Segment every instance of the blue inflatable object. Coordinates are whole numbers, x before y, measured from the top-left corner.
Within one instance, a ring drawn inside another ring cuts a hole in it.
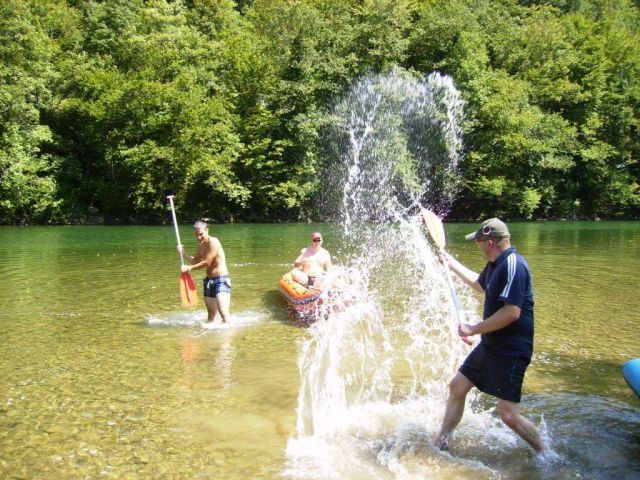
[[[640,358],[637,359],[629,360],[624,364],[622,369],[624,378],[632,389],[640,399]]]

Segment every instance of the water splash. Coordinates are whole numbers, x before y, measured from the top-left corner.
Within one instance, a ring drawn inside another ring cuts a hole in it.
[[[301,385],[298,401],[297,437],[289,441],[287,475],[294,478],[422,478],[444,468],[463,478],[477,477],[484,468],[476,462],[461,462],[441,454],[432,446],[444,412],[448,382],[468,349],[457,336],[454,309],[444,274],[419,218],[418,205],[427,205],[439,212],[447,212],[457,188],[456,170],[462,145],[460,123],[463,103],[450,78],[435,73],[424,79],[415,79],[407,73],[397,72],[365,78],[356,84],[335,109],[337,142],[341,154],[329,177],[326,197],[337,200],[333,208],[346,233],[345,274],[355,301],[340,312],[327,311],[310,329],[300,348],[299,366]],[[513,443],[515,438],[486,412],[473,414],[468,410],[458,435],[480,438],[489,431],[494,444]],[[477,301],[464,293],[459,298],[469,320],[475,321]]]
[[[365,78],[356,83],[334,110],[335,125],[328,133],[336,159],[325,173],[328,178],[325,207],[341,220],[347,232],[358,222],[384,223],[392,219],[403,208],[421,202],[443,213],[450,206],[458,187],[456,172],[462,145],[460,126],[464,104],[450,77],[434,73],[423,79],[417,79],[405,72],[395,71],[388,74]]]
[[[151,314],[147,315],[145,321],[149,326],[160,327],[182,327],[199,328],[196,331],[198,335],[208,331],[213,332],[213,331],[232,330],[253,325],[262,321],[269,315],[264,312],[248,311],[236,312],[231,315],[231,321],[227,323],[223,323],[218,320],[215,322],[206,322],[207,315],[206,310],[200,310],[195,310],[175,312],[164,314]]]

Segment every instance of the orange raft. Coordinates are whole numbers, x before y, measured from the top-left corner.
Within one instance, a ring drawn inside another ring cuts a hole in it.
[[[279,292],[287,303],[287,307],[296,322],[305,323],[312,323],[316,318],[319,308],[323,301],[322,291],[317,289],[308,289],[302,285],[294,281],[292,277],[291,271],[284,275],[279,281],[278,286]]]

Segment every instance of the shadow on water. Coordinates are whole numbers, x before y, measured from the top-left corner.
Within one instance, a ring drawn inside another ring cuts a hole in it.
[[[263,305],[266,305],[270,312],[272,312],[274,317],[277,321],[286,324],[294,326],[298,325],[291,319],[291,314],[284,300],[277,289],[266,290],[262,296]]]
[[[526,447],[523,441],[514,437],[515,444],[495,444],[477,432],[472,436],[463,436],[453,441],[450,455],[459,460],[477,462],[511,480],[583,478],[596,479],[640,479],[640,409],[603,395],[556,392],[524,395],[521,406],[522,414],[539,426],[547,444],[553,452],[543,457],[534,456],[532,451]],[[497,418],[495,399],[482,394],[472,408],[489,411]]]
[[[600,395],[584,395],[572,393],[557,393],[530,397],[525,400],[531,408],[543,414],[553,449],[560,456],[556,465],[549,466],[542,478],[562,478],[558,474],[563,472],[586,475],[590,478],[601,479],[638,479],[640,474],[640,410],[622,402]],[[515,478],[530,478],[523,474]]]
[[[537,392],[524,395],[521,407],[523,414],[542,427],[548,442],[559,457],[549,464],[537,462],[521,465],[517,470],[508,472],[509,478],[519,479],[540,478],[545,479],[570,478],[617,479],[640,479],[640,401],[626,383],[621,372],[622,362],[599,359],[578,358],[570,355],[547,353],[536,356],[524,387],[535,383]],[[502,452],[500,458],[483,458],[483,463],[494,468],[510,464],[504,459],[514,453]],[[483,408],[495,407],[495,400],[483,397]]]

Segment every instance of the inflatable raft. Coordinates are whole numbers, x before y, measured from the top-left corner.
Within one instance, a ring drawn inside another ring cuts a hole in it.
[[[640,398],[640,358],[637,359],[629,360],[624,364],[622,369],[624,378],[635,393]]]
[[[292,277],[291,271],[284,275],[279,281],[278,286],[279,291],[286,303],[289,311],[294,321],[301,323],[310,323],[315,321],[319,308],[323,301],[322,291],[315,289],[308,289],[302,285],[294,281]]]

